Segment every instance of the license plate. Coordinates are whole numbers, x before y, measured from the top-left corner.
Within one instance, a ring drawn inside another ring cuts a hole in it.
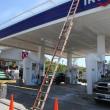
[[[106,95],[105,98],[110,99],[110,95]]]

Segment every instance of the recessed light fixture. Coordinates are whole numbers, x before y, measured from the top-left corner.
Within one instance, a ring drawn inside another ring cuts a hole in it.
[[[44,41],[44,38],[41,38],[41,41]]]

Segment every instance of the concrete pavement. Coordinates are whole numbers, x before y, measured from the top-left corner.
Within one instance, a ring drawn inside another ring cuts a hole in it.
[[[53,110],[54,98],[57,97],[58,97],[59,101],[59,110],[110,110],[110,106],[109,104],[101,103],[97,104],[93,99],[92,96],[87,95],[86,92],[86,87],[81,85],[53,85],[50,93],[46,103],[45,108],[44,110]],[[12,87],[8,87],[8,93],[7,98],[8,100],[12,92],[14,94],[15,102],[19,103],[22,106],[27,109],[30,109],[28,108],[32,107],[33,103],[35,99],[36,95],[37,92],[34,90],[25,90],[17,88],[10,86]],[[8,110],[6,109],[1,109],[4,110]],[[24,109],[19,109],[22,110]],[[4,106],[3,104],[2,106]]]

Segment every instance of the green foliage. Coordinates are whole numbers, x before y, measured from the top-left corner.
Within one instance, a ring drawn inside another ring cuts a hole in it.
[[[68,68],[67,67],[66,65],[59,64],[59,66],[57,72],[66,72],[64,71]],[[54,70],[57,64],[56,62],[53,62],[51,67],[49,71],[49,73],[52,73]],[[48,65],[49,67],[50,62],[48,59],[45,63],[45,69],[47,72]]]
[[[78,70],[84,72],[82,73],[86,72],[86,68],[84,67],[78,67]]]

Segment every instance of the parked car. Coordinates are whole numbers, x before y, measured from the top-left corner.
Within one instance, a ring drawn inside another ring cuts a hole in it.
[[[54,80],[55,85],[56,84],[60,84],[61,82],[65,82],[65,74],[63,73],[56,73]],[[53,74],[49,74],[50,78],[52,75]]]
[[[108,74],[102,77],[101,80],[100,80],[94,84],[94,88],[93,91],[94,95],[94,99],[97,101],[105,101],[110,102],[110,73],[108,73]]]
[[[60,84],[61,82],[65,82],[65,74],[63,73],[57,73],[55,76],[54,83],[56,84]]]

